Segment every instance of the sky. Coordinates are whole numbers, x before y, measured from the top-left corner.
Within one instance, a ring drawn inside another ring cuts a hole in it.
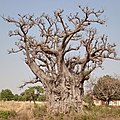
[[[103,16],[105,17],[106,21],[106,25],[102,28],[100,32],[104,34],[108,35],[108,40],[112,43],[116,43],[117,45],[117,50],[116,48],[119,58],[120,56],[120,36],[119,38],[120,32],[120,13],[119,15],[120,9],[120,0],[33,0],[9,0],[11,1],[5,0],[0,0],[0,16],[9,16],[17,18],[18,16],[16,15],[20,14],[24,15],[25,14],[34,14],[37,16],[39,16],[44,12],[52,15],[53,12],[58,9],[64,9],[64,14],[70,13],[74,13],[78,11],[78,5],[86,6],[90,6],[92,8],[100,9],[104,9],[105,11]],[[8,54],[8,50],[15,47],[14,43],[16,39],[14,38],[9,38],[8,33],[13,27],[14,26],[7,24],[1,17],[0,20],[0,91],[3,89],[11,89],[14,94],[16,93],[20,93],[23,91],[18,87],[22,84],[26,81],[27,81],[33,78],[34,76],[24,61],[24,57],[20,54]],[[114,75],[120,75],[120,61],[116,61],[106,60],[103,65],[104,70],[100,69],[98,69],[92,74],[95,76],[102,76],[107,74]]]

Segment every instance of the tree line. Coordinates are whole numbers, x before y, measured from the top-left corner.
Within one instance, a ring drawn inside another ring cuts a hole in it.
[[[9,101],[13,100],[16,101],[31,101],[29,102],[33,101],[35,104],[35,101],[45,101],[46,99],[44,92],[44,90],[42,86],[32,86],[34,87],[29,87],[23,92],[19,95],[17,94],[13,94],[13,92],[9,89],[3,89],[0,93],[0,100]]]

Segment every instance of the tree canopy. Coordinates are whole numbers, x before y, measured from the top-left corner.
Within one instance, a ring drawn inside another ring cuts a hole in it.
[[[6,90],[2,90],[0,94],[0,99],[2,100],[9,101],[14,99],[14,95],[10,89],[4,89]]]
[[[40,100],[41,102],[41,100],[44,101],[45,101],[45,96],[44,98],[43,93],[44,91],[42,86],[32,86],[34,87],[30,87],[23,92],[22,91],[21,95],[25,101],[33,101],[35,103],[36,100]],[[40,98],[42,99],[39,99]]]
[[[29,87],[19,95],[20,94],[16,94],[14,95],[10,89],[5,89],[0,92],[0,100],[9,101],[13,100],[16,101],[33,101],[35,104],[35,101],[45,101],[46,100],[46,96],[45,96],[43,87],[41,86],[32,86],[34,87]]]
[[[93,92],[94,96],[100,100],[106,101],[109,105],[109,101],[112,100],[117,100],[115,99],[119,100],[120,98],[120,80],[117,78],[112,77],[108,75],[102,77],[100,77],[97,83],[94,87]]]

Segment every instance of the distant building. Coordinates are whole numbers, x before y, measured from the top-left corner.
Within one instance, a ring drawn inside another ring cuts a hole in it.
[[[120,106],[120,100],[113,100],[109,102],[109,105],[112,106]]]
[[[98,99],[94,97],[93,98],[93,102],[96,106],[105,105],[106,103],[106,102]],[[109,102],[109,106],[120,106],[120,100],[112,100]]]

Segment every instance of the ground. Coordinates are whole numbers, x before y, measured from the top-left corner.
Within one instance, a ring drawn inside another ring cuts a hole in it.
[[[17,114],[16,115],[14,119],[17,120],[35,120],[35,115],[33,114],[37,114],[35,110],[36,110],[36,107],[33,102],[29,103],[31,102],[24,102],[10,101],[0,101],[0,111],[13,111]],[[46,103],[40,102],[36,102],[38,107],[43,105],[44,104]],[[13,117],[12,119],[13,120]]]
[[[82,113],[81,114],[74,113],[68,114],[70,115],[57,114],[53,116],[46,111],[46,106],[43,105],[47,104],[42,102],[37,102],[37,105],[32,104],[34,103],[27,102],[23,102],[9,101],[3,102],[5,101],[0,101],[0,117],[4,117],[4,119],[2,118],[0,118],[0,120],[32,120],[120,120],[120,107],[116,107],[102,106],[85,106]],[[5,114],[6,111],[11,111],[12,115],[11,117],[6,117]],[[3,115],[5,116],[1,116],[1,111],[5,111]]]

